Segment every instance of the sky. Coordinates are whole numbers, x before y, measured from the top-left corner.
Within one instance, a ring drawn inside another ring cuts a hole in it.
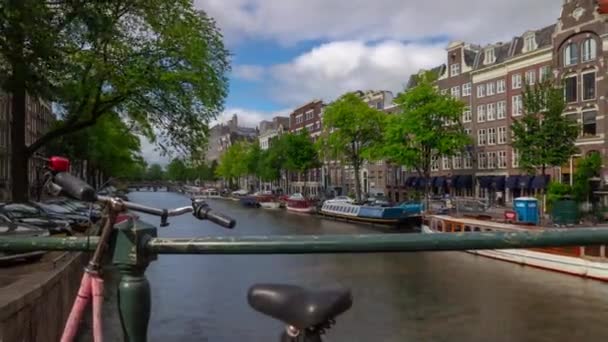
[[[420,70],[442,64],[446,58],[445,49],[450,41],[459,40],[481,45],[505,41],[530,29],[537,29],[554,23],[559,16],[562,0],[306,0],[194,0],[194,5],[215,19],[224,36],[226,45],[232,55],[229,94],[225,102],[225,110],[217,120],[225,121],[236,113],[242,125],[255,127],[259,121],[278,115],[287,115],[293,109],[314,99],[331,101],[347,91],[358,90],[388,90],[396,93],[402,90],[410,75]],[[143,140],[142,155],[150,162],[167,163],[167,157],[161,157],[154,150],[154,146]]]

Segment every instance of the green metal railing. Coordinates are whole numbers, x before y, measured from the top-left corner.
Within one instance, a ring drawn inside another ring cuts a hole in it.
[[[155,259],[157,254],[295,254],[415,252],[428,251],[454,251],[488,249],[510,249],[540,247],[590,245],[608,244],[608,229],[594,228],[560,229],[514,232],[473,232],[442,234],[382,234],[360,235],[325,235],[214,237],[183,239],[158,238],[156,227],[140,222],[127,221],[117,225],[110,247],[113,264],[117,266],[121,274],[121,278],[118,288],[118,305],[125,341],[147,341],[147,328],[150,315],[150,287],[144,273],[149,263]],[[44,238],[0,238],[0,251],[9,252],[19,252],[44,250],[53,251],[93,251],[98,241],[98,237],[75,237],[59,238],[48,237]]]

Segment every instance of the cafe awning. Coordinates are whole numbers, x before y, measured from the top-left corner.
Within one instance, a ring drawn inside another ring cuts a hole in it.
[[[478,176],[477,179],[479,183],[480,188],[490,188],[492,183],[493,177],[494,176]]]
[[[545,189],[550,179],[548,175],[543,176],[541,175],[537,175],[539,176],[534,176],[534,177],[531,182],[531,186],[529,186],[533,189]]]
[[[433,185],[436,186],[434,187],[440,188],[445,186],[446,181],[445,177],[441,176],[435,178]]]
[[[491,182],[491,188],[497,190],[501,191],[505,189],[505,176],[493,176]]]
[[[457,178],[454,183],[455,184],[455,188],[459,189],[472,188],[473,181],[472,180],[472,175],[460,175],[455,177],[457,177]]]
[[[530,188],[530,184],[533,177],[528,175],[521,175],[518,180],[517,187],[519,189],[525,190]]]
[[[505,185],[507,189],[515,189],[519,188],[519,175],[511,175],[506,179],[506,183]]]

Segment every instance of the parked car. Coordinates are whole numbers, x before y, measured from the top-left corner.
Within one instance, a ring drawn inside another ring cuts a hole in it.
[[[0,219],[0,237],[5,238],[28,237],[43,237],[51,235],[48,230],[38,227],[21,223],[14,223],[1,218]],[[32,261],[40,259],[45,253],[44,251],[36,251],[32,252],[0,252],[0,263],[14,262],[23,260],[24,261]]]
[[[57,204],[51,204],[40,202],[35,202],[31,204],[38,208],[42,211],[49,217],[53,219],[62,220],[69,222],[70,226],[75,229],[79,230],[83,230],[89,227],[91,221],[88,215],[83,213],[74,213],[69,209]]]
[[[90,203],[64,198],[59,197],[44,201],[45,204],[55,205],[60,206],[64,208],[74,214],[90,217],[92,222],[97,222],[101,218],[102,214],[102,209],[100,205],[95,203],[92,204]]]
[[[66,235],[72,235],[72,230],[68,221],[63,219],[55,218],[50,217],[39,208],[30,204],[24,203],[10,203],[0,205],[0,222],[8,222],[16,224],[21,223],[34,226],[48,230],[51,235],[55,235],[59,234]]]

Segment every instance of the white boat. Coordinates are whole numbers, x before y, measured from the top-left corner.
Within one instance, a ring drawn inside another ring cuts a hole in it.
[[[353,204],[355,200],[347,196],[337,196],[333,198],[325,201],[324,200],[324,204],[328,204],[345,203]]]
[[[555,247],[520,249],[482,250],[467,251],[470,253],[495,259],[534,267],[608,282],[608,248],[604,246],[575,246],[573,247]],[[441,234],[492,231],[505,232],[539,230],[543,228],[500,223],[464,218],[457,218],[440,215],[432,215],[425,217],[421,232],[429,234]]]
[[[358,205],[345,202],[333,202],[326,201],[321,208],[320,213],[325,216],[352,221],[376,224],[391,225],[414,224],[419,225],[420,221],[421,203],[406,203],[392,207],[386,207],[362,205]]]
[[[271,201],[267,202],[261,202],[259,203],[262,208],[267,209],[280,209],[281,203],[277,201]]]
[[[199,194],[195,196],[195,199],[201,198],[202,199],[216,199],[221,198],[221,196],[218,190],[213,188],[209,188],[211,189],[206,189],[202,190]]]

